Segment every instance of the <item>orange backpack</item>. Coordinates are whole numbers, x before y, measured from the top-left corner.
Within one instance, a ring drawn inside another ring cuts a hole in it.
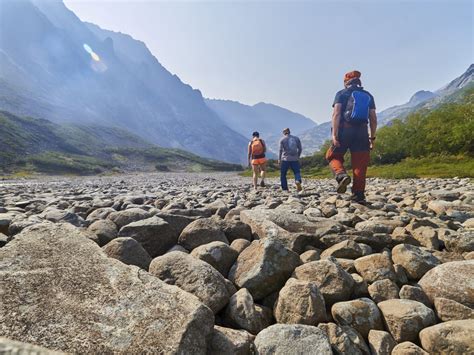
[[[261,139],[254,139],[251,143],[251,148],[252,156],[254,159],[264,157],[264,145]]]

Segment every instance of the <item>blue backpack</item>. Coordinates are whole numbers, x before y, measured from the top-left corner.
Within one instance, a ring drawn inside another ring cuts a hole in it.
[[[361,90],[353,90],[348,100],[345,111],[343,116],[345,120],[352,123],[356,123],[360,124],[368,122],[369,116],[370,104],[372,99],[370,95],[366,92]]]

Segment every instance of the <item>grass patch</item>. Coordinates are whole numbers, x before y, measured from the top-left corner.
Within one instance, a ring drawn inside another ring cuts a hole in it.
[[[368,177],[374,177],[392,179],[421,178],[442,178],[463,177],[474,178],[474,158],[469,156],[434,156],[416,159],[407,158],[396,164],[376,165],[369,166],[367,174]],[[328,165],[324,166],[307,167],[302,169],[302,177],[319,179],[333,177]],[[267,173],[267,177],[279,177],[279,171],[275,165],[270,164]],[[247,168],[241,175],[247,177],[252,177],[252,171]],[[350,166],[347,167],[350,173]]]
[[[114,167],[113,163],[108,162],[92,157],[58,153],[56,152],[47,152],[35,155],[28,158],[28,162],[36,168],[35,170],[43,173],[66,174],[88,175],[99,174]]]

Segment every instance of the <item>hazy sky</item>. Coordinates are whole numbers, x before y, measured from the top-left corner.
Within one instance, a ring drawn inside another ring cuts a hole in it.
[[[329,121],[332,101],[336,91],[342,88],[342,77],[345,72],[355,68],[362,71],[363,86],[374,94],[378,110],[407,101],[413,93],[421,89],[435,90],[463,72],[474,60],[474,46],[473,1],[448,0],[442,1],[413,0],[409,1],[368,0],[364,1],[217,1],[213,2],[191,1],[160,1],[64,0],[67,6],[83,20],[92,22],[106,29],[127,33],[144,42],[161,63],[170,71],[195,88],[200,89],[205,97],[237,100],[246,104],[254,104],[261,101],[274,103],[305,115],[318,122]]]

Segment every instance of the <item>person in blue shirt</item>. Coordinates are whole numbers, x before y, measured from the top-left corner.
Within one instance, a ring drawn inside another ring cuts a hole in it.
[[[377,124],[377,120],[375,102],[373,96],[363,88],[360,78],[362,73],[355,70],[345,74],[344,83],[345,88],[337,93],[333,104],[332,125],[332,143],[326,154],[326,158],[335,176],[338,185],[337,190],[338,193],[344,193],[351,180],[344,167],[344,156],[348,149],[351,154],[351,162],[354,181],[352,187],[352,200],[361,203],[365,203],[365,196],[366,174],[370,158],[370,150],[374,147]]]
[[[294,172],[296,188],[298,192],[302,190],[302,186],[301,185],[302,181],[301,177],[299,159],[301,155],[302,151],[302,147],[301,142],[299,138],[295,136],[290,134],[290,129],[286,127],[283,131],[283,136],[279,143],[279,157],[278,162],[280,166],[281,189],[288,192],[287,173],[290,168]]]

